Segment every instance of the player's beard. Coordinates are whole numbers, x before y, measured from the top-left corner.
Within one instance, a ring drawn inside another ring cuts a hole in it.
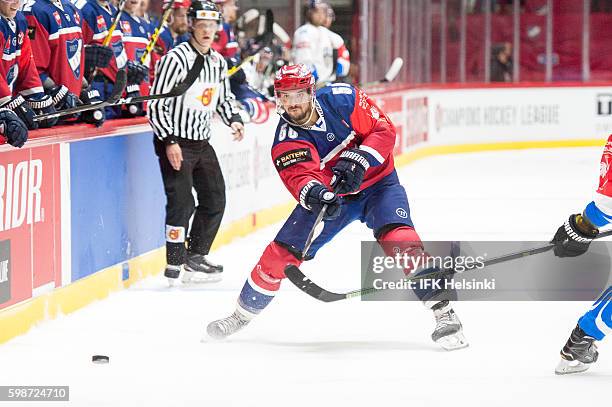
[[[295,112],[289,113],[291,112],[287,111],[287,114],[292,121],[297,124],[302,125],[306,123],[309,120],[312,108],[312,106],[308,106],[311,108],[305,108]]]

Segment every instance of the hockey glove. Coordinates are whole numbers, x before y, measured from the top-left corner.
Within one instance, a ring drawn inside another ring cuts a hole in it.
[[[96,109],[94,110],[85,111],[81,113],[81,121],[89,124],[93,124],[97,127],[101,127],[105,120],[105,114],[103,109]],[[85,104],[89,104],[102,102],[99,92],[95,89],[88,88],[82,90],[80,97],[81,101]]]
[[[131,117],[144,116],[143,103],[131,103],[125,105],[125,109],[123,111],[123,116],[127,117]],[[128,85],[126,89],[126,98],[142,96],[140,94],[140,86],[136,84],[132,85]]]
[[[132,61],[127,61],[127,81],[128,85],[138,85],[146,79],[150,69],[146,66],[140,63]]]
[[[35,113],[26,102],[24,98],[20,95],[18,95],[9,102],[1,107],[12,110],[26,126],[30,130],[36,130],[38,127],[38,123],[34,121]]]
[[[573,257],[581,255],[587,251],[592,240],[596,237],[599,232],[597,228],[585,217],[579,214],[569,216],[569,218],[557,231],[551,242],[555,245],[554,250],[554,254],[558,257]]]
[[[340,215],[340,209],[341,203],[337,195],[333,192],[329,190],[326,186],[315,181],[311,181],[307,185],[303,187],[300,193],[300,202],[303,207],[318,215],[325,204],[327,207],[323,219],[326,220],[332,220],[336,218]]]
[[[6,138],[8,144],[20,148],[24,145],[28,137],[28,130],[26,126],[13,111],[6,109],[0,109],[0,135]]]
[[[360,187],[363,181],[366,172],[370,166],[368,159],[368,153],[358,149],[350,149],[342,152],[339,160],[332,169],[334,175],[331,181],[331,185],[338,194],[345,194],[357,191]]]
[[[105,68],[109,66],[110,61],[113,56],[113,51],[110,47],[94,44],[90,44],[85,46],[85,76],[87,77],[97,68]]]
[[[29,106],[33,111],[37,115],[50,113],[54,113],[57,111],[54,107],[53,99],[48,95],[44,94],[40,96],[29,97],[26,101]],[[38,122],[39,128],[48,128],[53,126],[57,124],[59,119],[58,116],[54,118],[49,118]]]
[[[59,111],[67,109],[73,108],[82,104],[82,103],[76,95],[70,92],[66,86],[62,85],[63,86],[55,86],[45,91],[52,98],[56,111]],[[64,121],[76,118],[79,115],[70,115],[68,116],[63,116],[59,118],[60,121]]]

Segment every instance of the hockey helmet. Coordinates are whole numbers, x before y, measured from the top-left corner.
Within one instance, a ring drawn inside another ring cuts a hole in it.
[[[191,1],[189,0],[175,0],[172,6],[173,10],[174,9],[184,8],[189,9],[191,5]],[[164,0],[164,9],[166,8],[171,1],[172,0]]]
[[[189,8],[188,15],[189,18],[201,20],[212,20],[216,21],[221,25],[222,19],[222,15],[220,11],[217,7],[212,1],[202,0],[192,0],[191,5]]]
[[[276,73],[274,84],[275,92],[305,89],[310,90],[312,94],[314,94],[315,88],[315,79],[311,71],[303,64],[298,64],[294,65],[286,65],[281,67]]]

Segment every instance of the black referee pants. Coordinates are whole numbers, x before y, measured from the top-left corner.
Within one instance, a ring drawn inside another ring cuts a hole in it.
[[[208,254],[211,246],[220,226],[226,205],[225,185],[220,166],[215,151],[207,141],[194,141],[179,139],[179,144],[182,150],[183,160],[180,171],[175,171],[168,160],[166,155],[164,143],[155,139],[155,151],[159,158],[160,167],[167,201],[166,208],[166,256],[168,265],[182,265],[185,261],[185,241],[188,240],[188,251],[204,255]],[[195,205],[192,189],[196,191],[198,206]],[[193,219],[190,230],[188,225],[193,214]]]

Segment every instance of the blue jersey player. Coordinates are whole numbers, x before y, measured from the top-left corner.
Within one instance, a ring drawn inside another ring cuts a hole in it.
[[[284,277],[284,269],[289,264],[298,266],[305,260],[313,259],[318,250],[350,223],[359,220],[372,230],[375,238],[388,255],[394,255],[397,250],[410,256],[423,255],[423,245],[412,223],[406,192],[399,182],[394,165],[393,155],[396,133],[391,121],[364,92],[348,84],[338,84],[325,87],[315,92],[315,78],[304,64],[283,66],[277,73],[274,84],[278,111],[281,117],[277,128],[271,156],[280,178],[299,204],[295,208],[273,241],[268,245],[246,281],[239,296],[236,310],[231,316],[209,323],[207,331],[212,338],[224,338],[244,327],[272,301]],[[445,349],[452,350],[467,346],[460,321],[447,300],[442,300],[437,290],[415,290],[417,295],[434,313],[437,325],[431,338]],[[323,226],[308,251],[304,252],[305,242],[318,214],[326,207]]]
[[[581,255],[587,251],[591,241],[598,235],[600,228],[608,226],[612,221],[612,170],[610,166],[612,159],[612,134],[608,139],[603,153],[600,166],[600,182],[594,200],[588,204],[582,214],[574,214],[558,229],[552,241],[555,245],[554,252],[558,257],[571,257]],[[559,375],[586,371],[598,358],[596,342],[603,340],[606,335],[612,332],[612,286],[610,285],[581,318],[561,351],[561,359],[555,371]]]

